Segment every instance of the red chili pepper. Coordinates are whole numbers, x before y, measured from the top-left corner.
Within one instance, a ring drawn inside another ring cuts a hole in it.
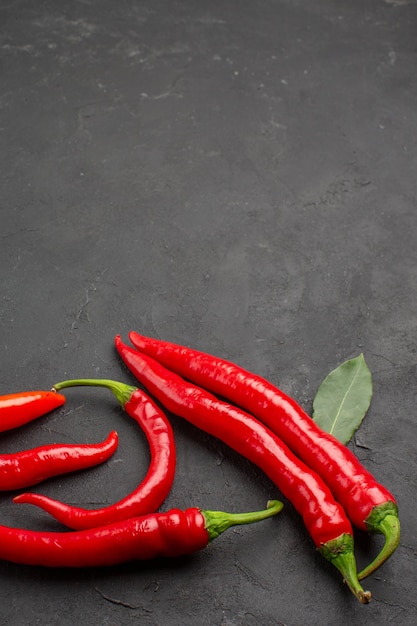
[[[0,490],[14,490],[34,485],[54,476],[92,467],[106,461],[116,450],[118,443],[117,433],[113,431],[106,440],[98,444],[57,444],[41,446],[33,449],[11,454],[0,455]]]
[[[15,428],[27,423],[61,406],[65,403],[65,396],[52,391],[29,391],[0,396],[0,432]]]
[[[353,550],[353,534],[351,525],[342,508],[334,499],[330,491],[321,478],[300,461],[281,441],[276,435],[252,416],[232,405],[220,401],[205,390],[185,381],[153,359],[122,343],[118,335],[115,341],[118,352],[129,369],[167,409],[219,439],[260,467],[290,501],[302,516],[306,527],[317,548],[342,574],[351,591],[363,604],[370,601],[370,593],[363,590],[357,578],[356,565]]]
[[[134,518],[88,530],[65,532],[49,532],[33,531],[0,526],[0,559],[22,564],[54,567],[98,567],[118,564],[132,560],[142,560],[160,557],[174,557],[191,553],[202,549],[223,532],[232,526],[257,522],[278,514],[284,505],[278,501],[269,501],[267,510],[250,513],[234,514],[216,511],[203,511],[197,508],[191,508],[184,511],[176,509],[163,513],[156,513]]]
[[[384,547],[374,560],[358,574],[360,580],[371,574],[386,561],[399,545],[400,535],[400,525],[396,500],[393,495],[366,470],[354,454],[334,437],[321,429],[296,402],[266,380],[228,361],[204,353],[171,343],[144,337],[132,331],[129,336],[134,346],[183,376],[237,404],[254,415],[272,430],[310,467],[321,476],[331,489],[337,501],[343,505],[353,524],[364,531],[384,534],[385,538]]]
[[[164,413],[142,390],[116,381],[96,379],[81,379],[60,382],[53,386],[56,390],[81,385],[101,386],[110,389],[126,411],[142,428],[146,436],[150,449],[151,459],[148,471],[144,479],[130,495],[110,506],[94,510],[90,510],[72,506],[39,494],[25,493],[14,498],[15,502],[37,505],[49,513],[66,526],[78,530],[87,529],[123,520],[135,516],[156,511],[164,501],[170,490],[174,479],[176,462],[176,454],[174,437],[171,425]]]

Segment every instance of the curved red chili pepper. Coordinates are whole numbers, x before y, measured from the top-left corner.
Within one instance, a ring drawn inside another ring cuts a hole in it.
[[[53,391],[28,391],[0,396],[0,432],[15,428],[25,424],[61,406],[65,403],[65,397],[62,395]]]
[[[53,387],[59,389],[81,385],[103,386],[111,390],[129,415],[140,425],[144,432],[150,448],[151,461],[145,478],[131,494],[114,504],[100,509],[90,510],[72,506],[39,494],[25,493],[14,498],[14,502],[37,505],[52,515],[63,524],[73,529],[82,530],[123,520],[135,516],[156,511],[168,495],[174,479],[176,463],[176,454],[174,436],[170,423],[161,409],[140,389],[114,381],[95,379],[61,381]]]
[[[19,489],[34,485],[54,476],[89,468],[104,462],[115,452],[118,444],[118,434],[114,431],[109,434],[106,440],[98,444],[56,444],[41,446],[33,449],[10,454],[0,455],[0,490],[12,490]]]
[[[169,410],[219,439],[260,467],[290,501],[302,516],[306,527],[317,548],[342,574],[350,589],[361,602],[369,603],[370,593],[363,590],[357,579],[355,558],[353,552],[353,538],[352,527],[342,508],[334,499],[330,491],[321,478],[300,461],[281,441],[278,437],[252,416],[229,404],[220,401],[205,390],[185,381],[153,359],[122,343],[118,335],[115,341],[116,347],[125,364],[144,386]]]
[[[197,508],[190,508],[184,511],[176,509],[163,513],[156,513],[134,518],[88,530],[65,532],[47,532],[24,530],[0,525],[0,558],[16,563],[52,567],[94,567],[114,565],[133,560],[142,560],[160,557],[174,557],[191,553],[203,549],[220,534],[233,525],[254,523],[273,516],[280,512],[283,505],[278,501],[270,501],[266,510],[252,513],[234,514],[215,511],[203,511]]]
[[[396,500],[393,495],[366,470],[354,454],[334,437],[321,429],[296,402],[266,380],[228,361],[204,353],[171,343],[145,337],[131,331],[129,337],[134,346],[183,376],[239,405],[253,414],[271,429],[310,467],[329,485],[336,498],[344,507],[353,524],[364,531],[379,533],[385,535],[385,545],[374,561],[358,574],[360,580],[371,574],[386,561],[399,545],[400,527]]]

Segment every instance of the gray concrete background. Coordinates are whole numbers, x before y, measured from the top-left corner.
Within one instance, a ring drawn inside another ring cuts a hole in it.
[[[375,600],[361,607],[315,549],[290,503],[278,519],[226,534],[206,551],[187,559],[75,572],[47,570],[0,563],[0,623],[5,624],[180,625],[265,626],[416,624],[416,334],[417,8],[415,2],[359,0],[164,1],[7,1],[0,3],[1,90],[0,95],[1,184],[0,269],[0,338],[2,349],[0,393],[50,386],[62,377],[97,376],[133,382],[113,350],[113,335],[131,330],[185,344],[230,359],[275,382],[310,411],[317,388],[330,369],[363,351],[373,376],[374,394],[370,411],[351,446],[360,459],[398,497],[403,530],[401,546],[389,562],[367,582]],[[49,481],[33,490],[86,507],[113,503],[133,489],[148,466],[146,441],[108,394],[98,390],[72,390],[63,409],[19,430],[1,435],[3,453],[55,441],[98,442],[116,425],[121,445],[112,460],[94,470]],[[260,508],[278,492],[261,472],[220,443],[172,416],[178,448],[177,480],[164,508],[196,506],[237,511]],[[31,528],[59,529],[58,525],[33,507],[12,505],[10,493],[2,493],[0,508],[2,523]],[[358,562],[363,564],[377,551],[381,541],[357,535]]]

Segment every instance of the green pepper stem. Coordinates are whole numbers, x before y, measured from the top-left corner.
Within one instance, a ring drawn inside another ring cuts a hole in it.
[[[344,581],[355,596],[362,604],[370,603],[371,595],[370,591],[364,591],[358,579],[355,559],[354,554],[353,537],[349,534],[344,534],[339,537],[322,545],[319,550],[323,556],[337,568],[344,578]]]
[[[396,512],[386,512],[385,516],[379,519],[374,523],[372,525],[368,524],[369,528],[376,532],[383,534],[385,538],[384,546],[375,559],[358,574],[359,580],[362,580],[373,573],[389,558],[399,545],[400,539],[400,521]]]
[[[236,525],[241,525],[254,523],[274,516],[280,512],[283,507],[283,503],[277,500],[272,500],[267,503],[267,509],[261,511],[241,513],[229,513],[221,511],[201,511],[205,521],[205,526],[209,536],[209,543],[229,528]]]
[[[66,388],[78,386],[87,386],[104,387],[110,390],[118,400],[124,409],[126,403],[129,401],[132,395],[138,388],[120,382],[107,379],[72,379],[68,380],[62,381],[53,385],[52,390],[58,391]]]

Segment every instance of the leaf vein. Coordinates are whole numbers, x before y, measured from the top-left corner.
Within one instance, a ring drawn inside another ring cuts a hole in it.
[[[359,368],[357,367],[351,382],[345,393],[341,402],[339,408],[333,421],[332,426],[330,430],[330,435],[331,433],[332,435],[340,415],[343,406],[346,401],[348,395],[353,386],[354,382],[358,375]]]

